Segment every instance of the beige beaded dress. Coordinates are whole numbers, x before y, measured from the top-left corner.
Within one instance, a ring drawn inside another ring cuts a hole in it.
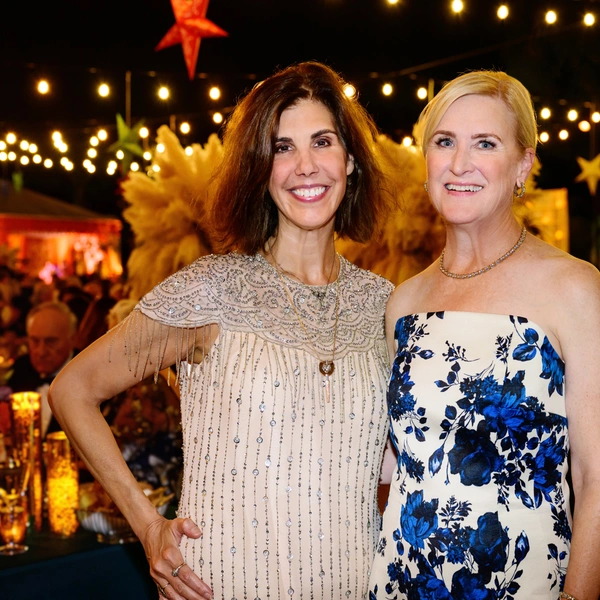
[[[199,336],[204,325],[218,324],[219,335],[209,355],[199,365],[181,358],[179,367],[184,454],[184,478],[178,516],[191,518],[204,530],[201,540],[184,539],[180,547],[186,562],[213,589],[215,598],[230,600],[300,598],[331,599],[365,598],[379,523],[377,489],[388,426],[385,399],[389,366],[384,337],[384,309],[393,284],[340,258],[339,280],[326,286],[308,286],[278,273],[262,256],[228,255],[203,257],[166,280],[143,298],[128,323],[133,341],[140,312],[151,318],[155,329],[149,333],[165,341],[167,335]],[[319,372],[319,361],[332,358],[337,305],[338,310],[334,373],[328,378]],[[137,356],[137,362],[151,358]]]

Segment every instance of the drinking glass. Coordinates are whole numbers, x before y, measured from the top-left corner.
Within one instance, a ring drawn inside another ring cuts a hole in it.
[[[0,499],[3,501],[0,505],[0,536],[5,544],[0,547],[0,554],[5,555],[14,555],[24,553],[29,549],[28,546],[23,544],[26,533],[28,516],[26,496],[13,494],[7,494]]]

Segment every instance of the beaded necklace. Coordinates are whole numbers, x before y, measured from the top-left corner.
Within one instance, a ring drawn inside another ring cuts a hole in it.
[[[340,291],[339,280],[340,278],[338,273],[336,285],[335,320],[333,337],[332,360],[324,359],[319,361],[319,372],[324,376],[327,389],[327,402],[330,402],[329,385],[329,378],[333,373],[335,369],[335,355],[339,314],[339,301]],[[271,250],[270,244],[267,250],[275,265],[279,280],[285,292],[289,302],[295,313],[298,321],[303,331],[308,342],[314,351],[315,355],[319,358],[319,354],[311,339],[299,313],[296,307],[289,289],[285,283],[282,276],[283,270],[276,260]],[[326,288],[330,285],[329,281]]]
[[[523,226],[520,236],[518,240],[513,247],[500,257],[485,267],[467,274],[459,274],[448,271],[444,266],[445,247],[442,251],[439,261],[439,269],[445,276],[456,279],[464,279],[471,278],[484,273],[501,263],[508,258],[521,246],[525,239],[527,232],[525,226]]]

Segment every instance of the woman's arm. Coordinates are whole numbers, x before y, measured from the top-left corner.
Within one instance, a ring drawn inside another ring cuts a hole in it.
[[[600,358],[600,275],[593,265],[570,260],[570,272],[559,279],[564,298],[561,303],[556,295],[559,339],[566,366],[565,384],[566,404],[570,443],[572,478],[575,498],[572,541],[564,591],[580,600],[598,600],[600,593],[600,570],[597,565],[600,554],[600,462],[597,451],[600,432],[600,370],[598,362]]]
[[[140,488],[125,462],[113,435],[100,410],[101,403],[127,389],[149,374],[174,364],[177,357],[186,356],[189,349],[180,346],[183,337],[190,341],[190,336],[170,335],[165,345],[165,335],[152,334],[156,324],[139,313],[129,317],[136,325],[132,330],[127,322],[114,328],[74,358],[57,376],[49,391],[49,401],[54,414],[90,471],[119,508],[142,543],[149,561],[151,575],[160,587],[168,582],[183,597],[195,600],[211,597],[210,589],[188,568],[181,569],[177,578],[172,577],[171,571],[184,561],[178,547],[183,535],[193,538],[201,537],[201,530],[189,519],[167,520],[160,516],[153,505]]]

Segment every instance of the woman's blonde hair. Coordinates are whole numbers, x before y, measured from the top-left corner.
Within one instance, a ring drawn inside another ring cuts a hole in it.
[[[480,70],[465,73],[446,83],[431,101],[427,105],[421,113],[415,127],[415,137],[425,156],[430,141],[439,123],[450,106],[458,99],[468,95],[480,95],[499,99],[503,101],[514,117],[515,129],[515,137],[517,144],[523,151],[528,148],[532,148],[535,152],[538,138],[536,118],[530,94],[523,84],[513,77],[502,71]]]

